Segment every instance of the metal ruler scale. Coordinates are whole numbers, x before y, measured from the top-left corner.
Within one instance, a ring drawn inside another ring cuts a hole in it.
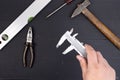
[[[0,51],[14,36],[21,30],[22,30],[23,27],[28,24],[28,20],[32,17],[35,17],[48,3],[52,0],[35,0],[21,15],[7,27],[0,35]]]

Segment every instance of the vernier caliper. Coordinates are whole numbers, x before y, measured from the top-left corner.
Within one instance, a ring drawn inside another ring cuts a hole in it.
[[[0,35],[0,50],[15,36],[24,26],[28,24],[28,20],[32,20],[30,19],[34,17],[48,4],[51,0],[35,0],[21,15],[7,27]]]
[[[73,31],[73,29],[71,29],[71,30],[66,32],[60,39],[57,45],[56,46],[57,48],[62,45],[65,40],[69,40],[67,41],[71,44],[63,53],[63,54],[67,54],[69,52],[74,49],[74,50],[78,52],[81,56],[86,57],[87,54],[86,53],[85,47],[84,47],[83,43],[79,42],[76,38],[76,36],[79,34],[77,33],[72,36],[73,35],[71,35]]]

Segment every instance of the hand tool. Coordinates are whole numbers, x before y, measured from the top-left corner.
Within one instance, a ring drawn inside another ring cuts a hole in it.
[[[21,30],[22,30],[23,27],[28,24],[28,19],[31,20],[28,18],[35,17],[48,3],[52,0],[35,0],[21,15],[7,27],[0,35],[0,49],[2,49],[15,35]]]
[[[27,58],[27,56],[26,58],[28,48],[30,48],[30,53],[31,55],[29,67],[32,67],[33,61],[33,56],[34,58],[33,54],[34,56],[33,51],[32,45],[33,47],[32,42],[33,34],[32,33],[32,29],[33,28],[29,27],[26,39],[25,47],[23,55],[23,63],[25,68],[27,65],[27,60],[26,62]]]
[[[74,0],[65,0],[65,3],[55,10],[46,17],[48,18],[54,14],[55,13],[66,5],[72,2]]]
[[[79,4],[73,13],[71,17],[73,18],[74,17],[80,14],[81,13],[85,15],[96,27],[96,28],[102,32],[115,46],[120,49],[120,40],[111,30],[98,19],[87,9],[87,6],[90,5],[90,1],[89,0],[85,0],[83,3]]]
[[[79,34],[77,33],[72,36],[71,35],[73,31],[73,27],[71,30],[66,32],[60,39],[57,45],[56,44],[56,48],[57,48],[62,45],[65,40],[69,40],[67,41],[71,44],[63,53],[63,54],[67,54],[69,52],[74,49],[76,51],[83,57],[86,57],[87,55],[85,49],[85,48],[82,42],[79,42],[76,38],[76,36]]]

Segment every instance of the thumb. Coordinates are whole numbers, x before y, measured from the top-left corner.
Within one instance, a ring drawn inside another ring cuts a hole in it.
[[[77,55],[76,57],[80,64],[82,71],[83,74],[87,73],[86,72],[87,67],[87,63],[85,59],[86,58],[81,57],[83,56]]]

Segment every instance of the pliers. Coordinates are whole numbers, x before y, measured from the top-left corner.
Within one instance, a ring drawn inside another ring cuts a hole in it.
[[[26,39],[25,47],[23,57],[23,64],[25,68],[27,65],[27,60],[26,62],[27,58],[27,56],[26,58],[28,48],[30,48],[30,53],[31,57],[30,58],[30,62],[28,66],[31,68],[33,63],[33,55],[34,57],[33,53],[32,40],[33,36],[32,33],[32,29],[33,28],[29,27]]]

